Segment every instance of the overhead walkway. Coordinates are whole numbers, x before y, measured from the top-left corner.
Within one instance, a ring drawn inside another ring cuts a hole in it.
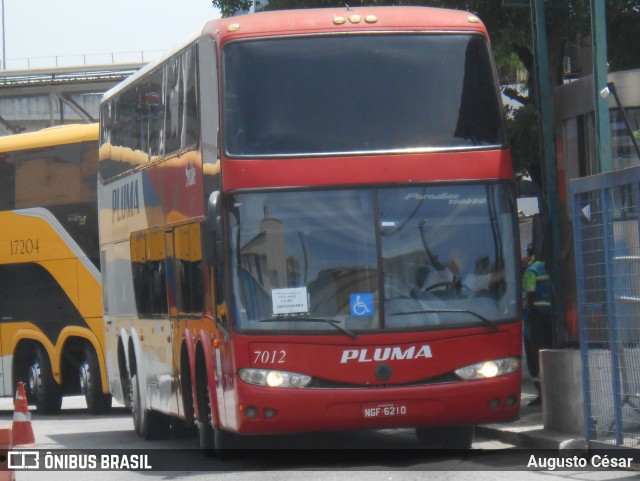
[[[141,68],[145,62],[133,63],[71,67],[57,67],[42,69],[10,70],[0,71],[0,135],[5,135],[35,130],[56,125],[71,123],[91,123],[97,121],[100,98],[103,93]]]

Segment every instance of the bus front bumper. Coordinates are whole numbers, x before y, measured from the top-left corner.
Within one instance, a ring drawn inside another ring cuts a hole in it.
[[[518,417],[520,401],[521,373],[517,372],[491,379],[455,382],[434,385],[348,389],[331,389],[309,388],[287,389],[253,386],[238,380],[234,416],[226,417],[235,421],[223,428],[245,434],[269,434],[293,432],[309,432],[356,429],[375,429],[426,426],[469,425],[512,421]]]

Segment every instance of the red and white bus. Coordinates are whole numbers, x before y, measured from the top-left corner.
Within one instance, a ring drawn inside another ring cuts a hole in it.
[[[225,449],[241,434],[405,427],[415,428],[419,441],[470,447],[475,424],[513,420],[519,415],[521,340],[518,240],[514,185],[498,84],[486,30],[478,18],[465,12],[415,7],[364,7],[266,12],[210,21],[198,36],[105,94],[101,107],[101,139],[98,189],[109,389],[118,400],[132,403],[135,430],[146,439],[159,435],[177,419],[198,427],[201,447]]]

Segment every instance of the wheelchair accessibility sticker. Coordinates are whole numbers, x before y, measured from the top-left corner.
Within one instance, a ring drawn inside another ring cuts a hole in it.
[[[351,316],[356,317],[374,317],[374,310],[373,293],[359,293],[357,294],[350,294],[350,311]]]

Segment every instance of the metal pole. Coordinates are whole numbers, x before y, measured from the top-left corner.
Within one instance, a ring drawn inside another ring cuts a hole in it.
[[[6,46],[5,25],[5,4],[4,0],[2,0],[2,69],[6,71]]]
[[[544,182],[543,187],[544,207],[549,220],[551,252],[548,268],[554,296],[553,310],[554,314],[553,333],[553,347],[563,347],[566,341],[566,325],[559,259],[560,245],[559,223],[558,214],[559,210],[555,152],[554,147],[554,135],[553,104],[548,65],[548,52],[546,26],[543,0],[531,0],[531,12],[535,67],[535,71],[537,83],[537,104],[539,115],[542,169]]]
[[[594,82],[594,113],[597,167],[599,173],[612,171],[610,127],[610,114],[607,100],[601,97],[600,93],[607,85],[607,51],[605,9],[605,0],[590,0],[593,62]]]

